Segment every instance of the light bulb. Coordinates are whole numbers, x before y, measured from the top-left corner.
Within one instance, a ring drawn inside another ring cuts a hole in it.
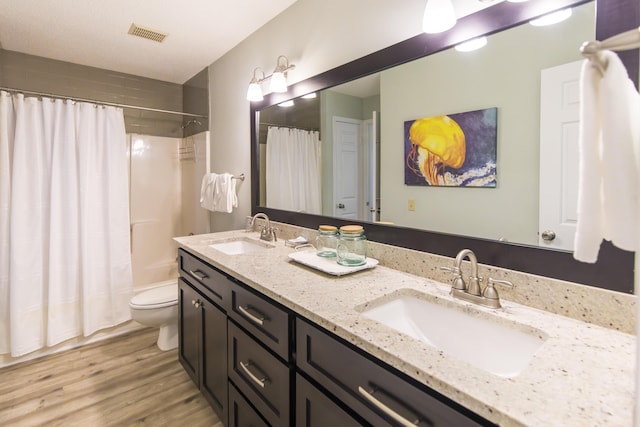
[[[426,33],[432,34],[439,33],[446,31],[453,27],[456,23],[455,11],[451,2],[451,0],[427,0],[422,23],[422,30]]]
[[[274,72],[271,78],[269,88],[270,92],[282,93],[287,92],[287,85],[286,78],[283,72]]]
[[[464,42],[457,45],[455,47],[456,50],[462,52],[468,52],[479,49],[483,47],[487,44],[487,39],[483,36],[481,37],[475,38]]]
[[[264,100],[262,90],[260,86],[257,82],[251,82],[249,86],[247,91],[247,95],[246,100],[254,102],[260,101]]]
[[[555,24],[563,21],[569,18],[572,14],[572,8],[567,8],[541,16],[541,17],[529,21],[531,25],[538,26],[546,26]]]

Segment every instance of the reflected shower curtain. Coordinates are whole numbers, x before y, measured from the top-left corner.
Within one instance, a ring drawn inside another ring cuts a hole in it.
[[[10,353],[14,357],[82,335],[87,336],[100,329],[113,326],[130,319],[128,303],[132,290],[128,193],[127,147],[122,110],[85,103],[28,97],[0,92],[0,354]]]
[[[288,128],[268,127],[266,153],[266,203],[268,207],[279,209],[318,214],[322,214],[321,197],[321,143],[319,139],[319,132]]]

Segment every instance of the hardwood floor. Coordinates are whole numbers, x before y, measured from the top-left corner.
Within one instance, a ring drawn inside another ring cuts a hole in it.
[[[178,362],[177,350],[161,352],[156,345],[158,330],[149,328],[119,337],[5,368],[0,369],[0,426],[203,426],[223,427],[218,418]]]

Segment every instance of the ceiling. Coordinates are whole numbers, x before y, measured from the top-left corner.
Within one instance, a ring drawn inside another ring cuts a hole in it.
[[[296,1],[294,0],[54,0],[0,0],[0,46],[4,49],[181,84],[209,65]],[[128,31],[132,23],[169,34],[167,38],[161,43],[129,35]]]
[[[0,46],[4,49],[181,84],[212,63],[297,0],[0,0]],[[162,43],[132,36],[127,33],[132,23],[169,34]],[[453,0],[458,17],[489,5],[477,0]]]

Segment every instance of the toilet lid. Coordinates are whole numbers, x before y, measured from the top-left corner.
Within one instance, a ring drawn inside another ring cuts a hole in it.
[[[145,291],[135,296],[131,300],[131,305],[140,306],[159,306],[170,305],[178,300],[178,286],[176,282],[174,284],[162,286]]]

